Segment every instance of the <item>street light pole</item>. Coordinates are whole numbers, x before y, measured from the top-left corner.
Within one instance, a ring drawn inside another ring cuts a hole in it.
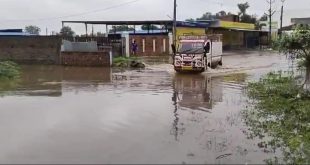
[[[280,38],[282,35],[283,21],[283,16],[284,8],[284,4],[285,0],[281,0],[282,4],[281,11],[280,24]]]
[[[272,10],[272,4],[275,3],[275,0],[267,0],[267,2],[269,5],[269,16],[268,14],[269,18],[269,34],[268,38],[269,46],[271,46],[272,34],[272,16],[274,15],[275,11]]]
[[[176,1],[178,0],[174,0],[174,4],[173,19],[173,42],[171,46],[172,46],[173,53],[172,57],[173,63],[174,64],[176,52],[176,46],[177,48],[176,43],[177,38],[176,40],[177,37],[176,34],[177,30],[176,29],[177,23],[176,19],[177,15],[177,3]]]
[[[177,14],[177,0],[174,0],[174,6],[173,21],[173,43],[175,47],[176,45],[176,28],[177,24],[176,20]]]

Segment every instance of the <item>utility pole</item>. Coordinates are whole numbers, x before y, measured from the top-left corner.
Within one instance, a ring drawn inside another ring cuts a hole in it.
[[[177,34],[176,36],[177,29],[176,31],[177,24],[177,20],[176,22],[177,18],[176,19],[177,15],[177,0],[174,0],[174,4],[173,17],[173,43],[172,47],[173,51],[173,55],[172,57],[173,63],[174,65],[175,57],[175,52],[177,45],[176,47]]]
[[[275,0],[267,0],[267,2],[269,5],[269,15],[268,13],[269,19],[269,37],[268,38],[270,46],[271,45],[272,35],[272,16],[274,15],[275,11],[272,10],[272,4],[275,3]]]
[[[173,43],[175,47],[176,45],[176,41],[177,39],[176,32],[177,20],[176,22],[177,17],[176,19],[177,15],[177,0],[174,0],[174,6],[173,21]]]
[[[92,39],[94,36],[94,26],[92,24]]]
[[[282,33],[283,23],[283,16],[284,8],[284,4],[285,0],[281,0],[282,3],[281,10],[280,25],[280,37],[282,37]]]

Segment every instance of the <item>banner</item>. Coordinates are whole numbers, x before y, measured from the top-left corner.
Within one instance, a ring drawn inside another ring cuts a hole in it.
[[[246,23],[235,22],[225,21],[220,21],[220,27],[226,28],[239,29],[255,30],[255,26],[254,24]]]

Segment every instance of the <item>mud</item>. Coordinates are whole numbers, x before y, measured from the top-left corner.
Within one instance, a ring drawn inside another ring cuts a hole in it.
[[[288,68],[286,57],[270,53],[252,53],[240,55],[228,55],[224,57],[224,66],[215,70],[210,70],[200,75],[184,75],[176,74],[166,60],[149,63],[146,69],[127,71],[112,70],[107,68],[86,68],[47,66],[24,66],[21,80],[11,89],[1,89],[0,106],[0,163],[4,164],[9,163],[71,163],[69,164],[84,163],[90,164],[99,163],[109,164],[134,163],[202,164],[245,164],[250,163],[261,164],[266,159],[276,156],[281,156],[281,152],[267,153],[258,146],[259,139],[248,139],[244,132],[248,129],[243,121],[241,112],[246,106],[246,96],[244,90],[246,82],[255,80],[265,73],[283,68]]]

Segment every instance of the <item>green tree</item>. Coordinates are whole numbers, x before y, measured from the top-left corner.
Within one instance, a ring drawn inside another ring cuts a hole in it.
[[[306,67],[309,68],[310,66],[310,29],[308,25],[301,25],[297,26],[293,33],[289,35],[284,35],[276,41],[275,45],[279,50],[279,51],[293,56],[302,60],[302,61],[301,65]]]
[[[60,31],[60,35],[67,37],[72,37],[76,34],[75,33],[72,29],[72,28],[68,26],[64,26]]]
[[[97,32],[96,36],[98,37],[102,37],[106,35],[105,34],[101,32]]]
[[[244,2],[246,3],[240,3],[237,5],[240,11],[239,14],[239,16],[246,15],[247,10],[250,6],[248,2]]]
[[[263,22],[260,21],[267,21],[268,20],[268,16],[269,15],[265,14],[264,15],[260,17],[259,22],[258,20],[256,25],[258,30],[262,30],[262,28],[267,26],[267,23]]]
[[[207,12],[203,14],[202,17],[196,19],[199,20],[213,20],[217,17],[210,12]]]
[[[227,16],[227,13],[226,12],[222,10],[223,11],[219,11],[221,12],[216,13],[216,17],[219,18],[220,17]]]
[[[200,17],[196,19],[197,20],[212,20],[217,19],[221,17],[229,15],[234,15],[230,12],[227,12],[223,10],[215,14],[210,13],[212,12],[207,12],[205,13]],[[191,22],[194,21],[195,21],[194,19],[190,18],[190,19],[185,20]]]
[[[268,16],[269,15],[265,14],[258,20],[261,21],[268,21]]]
[[[40,35],[39,34],[41,30],[39,27],[32,25],[27,26],[25,27],[25,31],[30,34],[36,35]]]
[[[189,22],[194,22],[196,20],[192,18],[188,18],[190,19],[187,19],[184,21]]]
[[[252,23],[256,24],[257,23],[257,19],[255,15],[249,15],[248,16],[247,11],[250,7],[249,3],[247,2],[243,3],[239,3],[238,6],[239,10],[240,10],[238,14],[240,18],[240,22],[247,23]]]
[[[118,26],[112,26],[112,30],[111,28],[109,32],[111,33],[125,31],[132,31],[136,30],[132,27],[130,27],[126,25],[122,25]]]
[[[142,25],[141,29],[144,30],[149,30],[147,29],[152,30],[159,30],[160,28],[158,26],[154,25]]]
[[[236,15],[231,12],[228,12],[227,15]]]

